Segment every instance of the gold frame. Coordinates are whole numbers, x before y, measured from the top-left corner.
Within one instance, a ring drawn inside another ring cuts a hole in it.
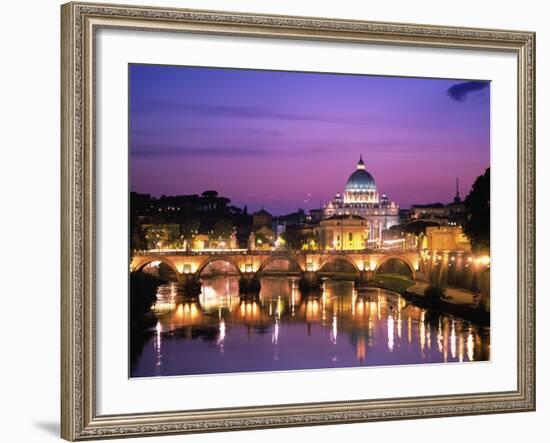
[[[62,268],[61,333],[61,436],[70,441],[101,438],[201,432],[328,424],[523,411],[533,411],[535,407],[535,33],[529,32],[447,27],[427,25],[385,23],[334,19],[260,15],[256,14],[83,3],[68,3],[61,7],[62,36],[61,41],[62,108],[61,121],[62,156],[61,263]],[[351,401],[149,413],[97,416],[95,407],[95,268],[94,73],[94,35],[99,28],[176,32],[366,43],[515,52],[518,61],[518,382],[516,391],[375,400]]]

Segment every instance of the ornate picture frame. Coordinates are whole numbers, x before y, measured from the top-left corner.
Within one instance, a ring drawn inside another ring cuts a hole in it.
[[[111,5],[74,2],[61,7],[62,27],[62,113],[61,117],[62,163],[61,192],[62,284],[61,313],[61,380],[62,438],[72,441],[89,439],[298,426],[528,411],[535,410],[535,35],[531,32],[372,22],[319,18],[276,16],[241,13]],[[96,86],[95,59],[95,38],[98,28],[134,31],[191,33],[197,34],[391,45],[429,48],[470,49],[513,53],[517,56],[518,90],[517,102],[518,124],[517,153],[518,212],[517,325],[517,389],[512,391],[383,399],[174,411],[98,415],[96,411],[96,241],[95,90]]]

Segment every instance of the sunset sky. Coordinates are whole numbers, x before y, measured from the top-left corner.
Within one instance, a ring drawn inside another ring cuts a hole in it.
[[[142,193],[174,195],[199,194],[206,190],[215,190],[232,200],[232,204],[254,211],[263,207],[274,215],[318,207],[342,191],[361,154],[380,191],[405,209],[414,203],[451,202],[455,192],[455,178],[459,177],[461,197],[466,195],[475,179],[490,165],[490,90],[488,82],[335,74],[327,74],[145,65],[129,66],[130,152],[130,190]]]

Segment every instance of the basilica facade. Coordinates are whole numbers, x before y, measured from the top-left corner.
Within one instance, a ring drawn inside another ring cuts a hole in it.
[[[349,176],[343,194],[337,194],[333,200],[323,207],[323,218],[320,223],[320,244],[325,249],[359,249],[379,247],[382,237],[382,231],[395,225],[399,224],[399,206],[395,203],[390,201],[386,194],[380,195],[373,177],[365,168],[365,164],[361,156],[357,164],[356,170]]]

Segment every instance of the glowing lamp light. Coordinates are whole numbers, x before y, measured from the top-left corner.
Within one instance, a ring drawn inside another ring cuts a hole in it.
[[[490,264],[490,257],[488,256],[483,256],[478,258],[478,263],[483,264],[481,265],[486,265]]]

